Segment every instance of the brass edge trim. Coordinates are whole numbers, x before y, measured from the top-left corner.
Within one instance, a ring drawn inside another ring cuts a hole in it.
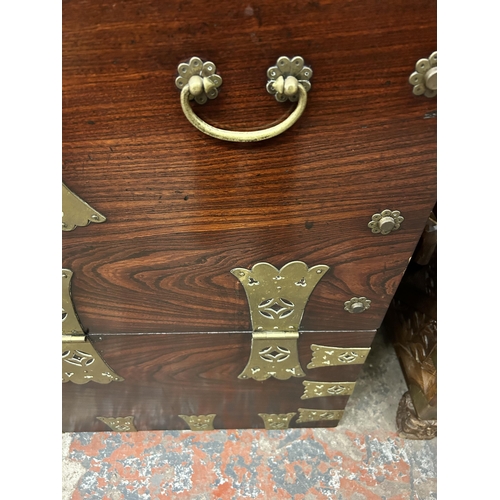
[[[104,417],[98,416],[97,419],[101,421],[106,425],[114,432],[138,432],[134,424],[134,416],[118,417]]]
[[[319,397],[347,396],[352,395],[356,382],[331,382],[309,381],[303,381],[304,388],[304,392],[300,399],[307,399]]]
[[[311,347],[312,353],[312,357],[311,362],[306,366],[309,369],[332,366],[339,366],[351,364],[363,364],[366,360],[371,348],[343,348],[317,345],[312,343]]]
[[[181,418],[187,423],[191,431],[199,431],[214,430],[213,421],[217,414],[208,414],[206,415],[177,415]]]
[[[275,430],[288,429],[290,424],[291,419],[296,415],[296,412],[292,412],[285,414],[276,414],[258,413],[259,417],[261,417],[264,423],[264,428],[267,430]]]
[[[300,415],[296,422],[297,423],[303,423],[321,421],[330,421],[339,420],[343,417],[344,410],[331,410],[313,409],[299,408],[298,411]]]

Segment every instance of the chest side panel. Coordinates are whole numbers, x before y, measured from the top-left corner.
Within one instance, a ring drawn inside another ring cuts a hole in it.
[[[416,61],[436,50],[435,2],[397,1],[382,4],[374,0],[355,3],[345,1],[224,3],[137,1],[84,3],[76,0],[63,3],[63,181],[108,220],[63,234],[63,266],[73,270],[72,296],[83,324],[92,332],[229,331],[251,329],[244,290],[229,270],[265,261],[279,268],[293,260],[331,266],[309,300],[302,324],[304,329],[317,330],[378,328],[435,201],[436,100],[413,96],[408,80]],[[265,91],[266,71],[282,55],[301,55],[314,71],[307,107],[299,122],[279,137],[257,144],[225,143],[206,136],[192,127],[182,113],[175,81],[177,65],[195,55],[215,62],[224,81],[217,99],[195,109],[204,120],[220,128],[247,130],[266,127],[283,119],[296,105],[278,103]],[[373,214],[388,209],[401,211],[406,220],[399,230],[386,236],[372,234],[367,225]],[[372,299],[371,308],[360,315],[347,314],[342,305],[353,296]]]

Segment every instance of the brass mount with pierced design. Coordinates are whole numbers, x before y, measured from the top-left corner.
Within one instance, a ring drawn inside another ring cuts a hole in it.
[[[299,326],[309,297],[316,285],[329,268],[325,265],[319,265],[308,268],[304,262],[293,261],[278,269],[268,263],[257,263],[250,270],[243,268],[236,268],[230,271],[243,284],[248,300],[253,331],[250,358],[239,379],[247,379],[251,378],[261,381],[273,377],[284,381],[292,377],[304,377],[305,373],[300,365],[297,348],[297,341],[299,337]]]
[[[74,273],[68,269],[62,269],[62,383],[69,382],[80,384],[85,384],[91,381],[102,384],[107,384],[113,381],[123,381],[124,379],[115,373],[105,362],[87,337],[82,328],[71,298],[71,280]]]

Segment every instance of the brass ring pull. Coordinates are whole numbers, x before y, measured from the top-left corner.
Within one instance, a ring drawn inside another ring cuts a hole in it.
[[[189,102],[193,100],[199,104],[204,104],[207,100],[216,98],[218,94],[218,89],[222,84],[222,78],[215,73],[216,69],[215,64],[209,61],[203,63],[201,59],[193,56],[188,63],[181,63],[178,67],[179,76],[175,80],[176,85],[181,91],[181,106],[184,113],[189,122],[200,131],[212,137],[222,140],[236,142],[255,142],[265,140],[277,136],[292,126],[301,116],[306,106],[307,100],[307,93],[311,87],[309,80],[312,75],[312,69],[305,65],[302,57],[297,56],[290,60],[288,57],[282,56],[277,61],[276,65],[269,68],[267,72],[269,80],[266,86],[267,91],[275,96],[277,101],[282,102],[289,100],[293,102],[298,101],[295,110],[282,122],[266,129],[254,131],[233,131],[217,128],[207,123],[197,116]]]

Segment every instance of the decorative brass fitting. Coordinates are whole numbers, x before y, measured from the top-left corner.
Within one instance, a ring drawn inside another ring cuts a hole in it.
[[[294,261],[285,265],[280,270],[268,263],[257,263],[251,269],[239,268],[234,269],[230,272],[237,277],[244,287],[248,300],[253,331],[250,359],[239,378],[244,379],[252,378],[261,381],[273,377],[282,380],[305,376],[299,361],[297,347],[298,331],[305,307],[312,291],[329,267],[325,265],[319,265],[309,268],[304,262]]]

